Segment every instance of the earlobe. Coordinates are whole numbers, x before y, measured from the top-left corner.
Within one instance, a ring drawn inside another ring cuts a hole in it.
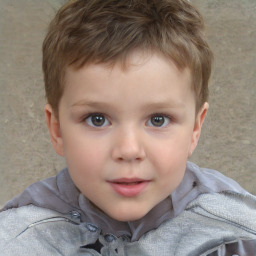
[[[52,145],[58,155],[63,156],[64,154],[63,146],[63,142],[61,134],[60,125],[59,120],[56,118],[52,108],[50,104],[46,104],[45,109],[45,115],[47,124],[51,139]]]
[[[192,137],[192,139],[189,152],[188,157],[190,157],[195,149],[199,140],[203,123],[205,119],[209,106],[210,105],[206,102],[205,102],[197,114],[194,126]]]

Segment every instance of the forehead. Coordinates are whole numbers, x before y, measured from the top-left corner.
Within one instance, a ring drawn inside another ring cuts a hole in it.
[[[180,68],[176,64],[172,59],[168,58],[161,53],[155,51],[145,50],[132,50],[128,55],[106,62],[99,62],[101,61],[90,63],[90,62],[85,64],[81,67],[71,66],[66,67],[65,77],[66,77],[65,81],[67,85],[69,81],[70,83],[70,78],[74,78],[75,74],[79,76],[83,73],[88,73],[88,74],[92,72],[96,73],[106,73],[106,71],[113,75],[116,74],[123,74],[130,75],[142,72],[146,69],[150,70],[154,69],[154,75],[158,75],[161,76],[163,70],[163,66],[167,67],[175,71],[177,75],[185,80],[189,80],[192,85],[192,77],[191,71],[188,67]],[[159,66],[161,68],[156,68]]]
[[[194,95],[191,84],[191,77],[190,70],[187,68],[180,70],[174,63],[160,55],[154,54],[145,54],[140,52],[130,56],[124,68],[120,63],[110,66],[106,64],[89,64],[79,69],[75,69],[71,67],[67,68],[66,79],[66,86],[63,97],[69,106],[75,105],[79,105],[110,106],[117,108],[125,104],[129,107],[132,112],[138,109],[148,108],[151,106],[179,106],[190,105],[194,110]]]

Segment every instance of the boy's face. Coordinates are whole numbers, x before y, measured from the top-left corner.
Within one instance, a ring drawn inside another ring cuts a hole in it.
[[[207,110],[207,102],[196,117],[195,115],[195,97],[191,87],[191,77],[188,68],[180,72],[174,64],[157,54],[144,56],[138,53],[130,55],[127,69],[123,69],[117,64],[112,68],[99,64],[86,66],[77,71],[69,67],[66,74],[65,90],[59,105],[59,120],[55,120],[51,107],[46,105],[46,115],[54,147],[58,154],[63,155],[66,159],[70,174],[75,184],[86,197],[99,208],[113,218],[122,221],[130,221],[142,218],[155,206],[169,195],[180,183],[184,175],[187,159],[196,146],[205,114]]]

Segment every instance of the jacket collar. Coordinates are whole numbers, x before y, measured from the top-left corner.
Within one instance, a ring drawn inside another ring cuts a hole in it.
[[[88,199],[83,196],[74,184],[69,174],[68,169],[63,169],[58,175],[33,184],[26,189],[21,195],[8,202],[3,209],[15,208],[31,204],[36,206],[53,210],[63,214],[67,214],[73,211],[78,211],[81,216],[81,221],[93,224],[100,228],[103,234],[112,234],[118,237],[123,236],[129,236],[132,242],[138,240],[142,235],[149,231],[158,228],[164,222],[179,215],[186,207],[186,205],[203,193],[208,193],[221,192],[226,190],[241,191],[241,187],[236,183],[228,178],[215,171],[206,169],[201,169],[194,164],[188,162],[185,174],[182,181],[176,190],[169,196],[152,209],[148,214],[139,220],[128,222],[121,222],[113,219],[108,216],[91,203]]]

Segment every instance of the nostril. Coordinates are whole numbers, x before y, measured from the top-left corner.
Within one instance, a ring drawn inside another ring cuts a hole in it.
[[[126,157],[119,157],[115,160],[117,161],[120,162],[139,162],[143,160],[143,157],[130,157],[124,156]]]

